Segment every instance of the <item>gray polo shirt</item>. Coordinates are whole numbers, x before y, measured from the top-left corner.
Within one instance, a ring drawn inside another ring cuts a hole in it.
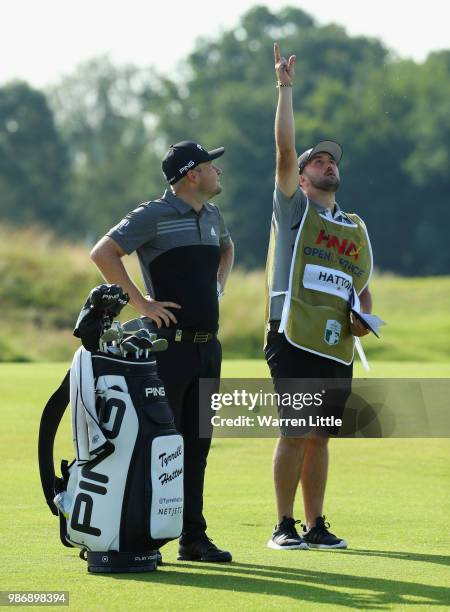
[[[216,331],[218,326],[217,275],[221,251],[229,245],[231,239],[219,209],[211,203],[206,203],[198,213],[188,204],[174,195],[171,190],[166,190],[161,199],[142,203],[107,233],[128,255],[136,250],[147,293],[159,301],[172,301],[181,305],[183,309],[175,311],[179,327],[199,331]]]
[[[274,255],[274,264],[272,274],[272,284],[271,293],[282,292],[288,290],[291,263],[295,242],[302,218],[306,209],[307,199],[304,193],[299,187],[292,197],[288,197],[275,185],[273,200],[272,228],[275,240]],[[274,295],[270,300],[269,320],[280,320],[284,302],[284,295]],[[337,203],[333,212],[326,208],[310,200],[312,205],[325,216],[331,216],[338,221],[352,223],[344,214]]]

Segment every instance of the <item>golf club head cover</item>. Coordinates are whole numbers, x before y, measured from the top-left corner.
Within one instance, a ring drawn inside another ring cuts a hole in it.
[[[99,347],[99,339],[104,330],[111,326],[112,321],[129,301],[129,297],[118,284],[103,284],[92,289],[78,317],[73,334],[75,337],[80,338],[85,349],[91,352],[97,351]]]

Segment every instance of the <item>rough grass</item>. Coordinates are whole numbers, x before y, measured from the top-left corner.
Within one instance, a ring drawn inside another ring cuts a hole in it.
[[[103,281],[89,258],[89,251],[86,246],[59,242],[49,232],[38,229],[15,231],[0,226],[0,301],[2,305],[2,321],[9,332],[0,338],[0,361],[49,361],[68,360],[78,345],[72,334],[74,323],[90,289]],[[382,339],[378,340],[373,336],[364,338],[363,343],[370,360],[397,361],[444,362],[450,359],[450,277],[418,278],[399,278],[385,275],[375,277],[371,286],[374,299],[374,311],[389,324],[382,329]],[[234,270],[227,285],[225,295],[221,302],[221,321],[220,336],[226,358],[260,358],[262,354],[264,311],[264,275],[262,271],[245,272],[241,270]],[[123,259],[134,279],[140,283],[140,276],[136,256]],[[121,321],[137,316],[135,310],[128,306],[121,315]]]
[[[369,359],[384,361],[448,361],[450,357],[450,277],[405,278],[384,275],[375,276],[371,284],[375,313],[388,323],[381,330],[381,340],[371,334],[363,339],[364,348]],[[263,331],[264,309],[264,276],[262,272],[245,273],[241,271],[234,271],[227,286],[221,306],[221,338],[225,354],[229,357],[240,356],[260,357]]]

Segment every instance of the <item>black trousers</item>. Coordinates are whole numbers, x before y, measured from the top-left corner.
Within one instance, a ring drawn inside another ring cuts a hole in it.
[[[199,378],[215,378],[218,382],[220,375],[222,354],[220,342],[215,338],[206,343],[176,342],[169,340],[169,350],[156,354],[158,373],[164,384],[168,400],[174,414],[177,429],[184,437],[184,502],[183,529],[180,542],[187,545],[205,534],[207,526],[203,513],[203,498],[204,478],[211,438],[199,438]]]

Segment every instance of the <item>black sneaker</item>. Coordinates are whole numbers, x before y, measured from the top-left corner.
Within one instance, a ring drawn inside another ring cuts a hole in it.
[[[205,535],[202,538],[190,544],[185,545],[180,543],[178,560],[200,561],[207,562],[231,562],[232,556],[230,552],[221,550],[214,544],[211,539]]]
[[[305,549],[309,548],[297,531],[295,525],[301,522],[291,518],[283,517],[281,522],[276,526],[271,539],[268,541],[267,546],[272,549],[282,550]]]
[[[157,566],[161,566],[163,565],[163,561],[161,552],[158,549],[157,552]]]
[[[347,548],[347,542],[343,539],[337,537],[328,531],[330,524],[325,522],[326,516],[316,518],[316,525],[308,530],[304,524],[303,527],[303,538],[309,548],[324,549],[343,549]]]

